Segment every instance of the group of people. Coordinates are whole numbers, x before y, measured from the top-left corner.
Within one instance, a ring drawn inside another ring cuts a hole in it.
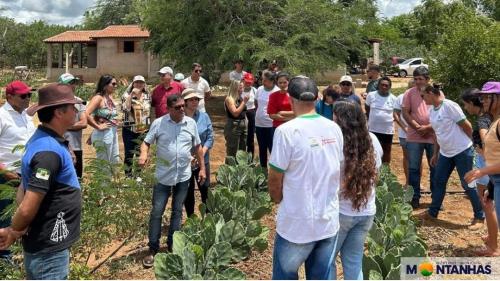
[[[414,188],[413,208],[419,208],[422,157],[425,150],[429,164],[432,201],[423,219],[435,219],[440,212],[450,174],[456,167],[464,190],[470,200],[474,214],[471,227],[481,226],[486,217],[488,236],[484,237],[485,247],[478,254],[494,256],[499,254],[497,239],[500,204],[493,205],[491,198],[500,199],[500,142],[498,118],[500,114],[500,82],[487,82],[482,89],[468,89],[462,96],[465,109],[470,114],[478,116],[474,129],[458,104],[446,98],[440,86],[431,84],[428,69],[419,66],[413,74],[414,85],[397,97],[391,93],[392,79],[380,76],[379,66],[369,66],[368,75],[370,80],[363,95],[355,94],[352,76],[343,76],[337,85],[329,85],[320,94],[316,83],[308,77],[291,75],[274,67],[264,70],[258,78],[243,70],[242,60],[236,60],[224,105],[226,123],[224,130],[227,156],[235,156],[238,149],[254,153],[254,133],[257,139],[259,164],[268,170],[269,191],[273,201],[279,203],[273,257],[273,279],[297,279],[299,267],[305,262],[307,279],[336,279],[335,256],[340,255],[345,279],[362,279],[362,259],[366,237],[376,213],[375,192],[378,171],[383,163],[390,163],[395,121],[399,128],[399,142],[403,150],[406,183]],[[112,164],[119,162],[118,130],[121,126],[126,173],[133,174],[134,158],[140,167],[146,167],[151,157],[151,145],[156,145],[156,184],[153,189],[148,239],[149,253],[142,259],[145,267],[153,267],[155,254],[159,251],[163,216],[168,200],[172,195],[172,205],[166,249],[172,251],[173,233],[181,227],[183,207],[188,216],[194,213],[196,185],[205,203],[210,185],[210,152],[215,140],[211,119],[205,108],[211,94],[209,83],[201,76],[202,65],[193,63],[190,77],[184,78],[167,66],[159,69],[160,83],[150,92],[143,76],[137,75],[121,96],[121,103],[116,102],[117,78],[104,74],[97,83],[95,94],[86,105],[74,94],[79,78],[64,73],[57,82],[38,89],[39,102],[28,108],[32,89],[21,81],[11,82],[6,89],[6,102],[0,109],[0,146],[1,182],[17,186],[16,179],[21,181],[17,194],[18,208],[12,220],[0,221],[0,256],[9,258],[8,247],[22,236],[27,278],[32,279],[64,279],[68,276],[69,248],[78,238],[81,208],[80,179],[82,175],[82,130],[89,125],[94,128],[88,142],[95,146],[97,158]],[[11,152],[17,144],[27,145],[24,152]],[[41,125],[36,129],[31,118],[36,112]],[[0,211],[11,202],[0,200]],[[13,165],[21,159],[21,168]],[[257,79],[263,84],[254,88]]]

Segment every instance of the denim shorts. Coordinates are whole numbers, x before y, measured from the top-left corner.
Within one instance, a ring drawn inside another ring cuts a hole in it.
[[[486,165],[485,160],[483,156],[476,152],[475,155],[475,168],[480,169],[485,167]],[[490,181],[489,176],[486,175],[476,180],[477,184],[485,186],[488,185],[489,179]]]

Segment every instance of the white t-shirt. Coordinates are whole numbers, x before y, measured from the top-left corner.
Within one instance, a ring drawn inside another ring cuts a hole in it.
[[[379,94],[378,91],[368,93],[365,104],[370,107],[370,110],[368,123],[369,131],[378,133],[387,134],[394,134],[394,120],[393,115],[394,105],[396,98],[394,95],[390,94],[384,97]]]
[[[317,114],[303,115],[291,120],[276,128],[273,141],[273,148],[269,164],[271,168],[284,173],[283,184],[283,199],[278,208],[276,228],[277,233],[285,239],[293,243],[307,243],[332,237],[337,234],[339,227],[339,206],[338,195],[341,179],[341,171],[344,159],[343,152],[343,137],[340,127],[335,123]]]
[[[258,127],[273,127],[272,123],[272,119],[268,116],[267,110],[269,99],[270,94],[274,92],[279,90],[279,89],[276,85],[272,90],[268,91],[265,90],[264,86],[260,86],[257,90],[256,94],[255,99],[258,102],[257,107],[255,121],[255,126]]]
[[[430,123],[435,132],[438,143],[440,147],[440,154],[446,157],[452,157],[464,151],[472,145],[472,141],[458,124],[466,119],[466,117],[459,105],[451,100],[444,99],[441,105],[437,108],[432,106],[429,112]]]
[[[250,110],[255,109],[255,100],[256,92],[257,90],[253,87],[251,87],[249,91],[245,92],[246,91],[243,91],[242,96],[242,98],[248,96],[249,98],[249,99],[246,104],[247,109]]]
[[[0,164],[5,165],[7,170],[15,170],[20,173],[20,167],[16,168],[14,164],[21,159],[24,152],[23,150],[18,150],[14,153],[12,153],[13,148],[18,145],[25,145],[36,130],[32,117],[27,114],[25,109],[22,113],[17,112],[7,101],[0,109]]]
[[[371,216],[376,214],[376,208],[375,197],[376,193],[375,190],[376,182],[372,187],[371,193],[365,206],[360,208],[359,211],[352,207],[352,202],[350,199],[346,199],[341,196],[341,192],[339,192],[340,206],[340,213],[344,215],[351,216]],[[374,151],[374,155],[376,162],[376,167],[378,171],[382,164],[383,150],[380,143],[377,138],[374,134],[370,133],[371,141],[372,139],[372,144]]]
[[[210,87],[207,81],[202,77],[201,76],[197,82],[196,80],[196,82],[191,79],[191,75],[189,77],[181,81],[182,86],[185,88],[191,88],[195,90],[200,93],[204,97],[206,93],[211,91]],[[206,112],[204,98],[203,98],[199,101],[198,110],[202,112]]]
[[[394,110],[397,111],[402,112],[402,106],[404,97],[404,93],[402,94],[401,94],[397,97],[395,102],[394,105]],[[401,138],[406,138],[407,135],[405,131],[398,126],[398,137]],[[400,117],[400,122],[406,126],[407,126],[407,124],[401,112]]]
[[[230,80],[233,80],[240,81],[244,78],[243,77],[246,73],[245,71],[239,72],[238,72],[235,70],[234,70],[230,72],[229,76]]]

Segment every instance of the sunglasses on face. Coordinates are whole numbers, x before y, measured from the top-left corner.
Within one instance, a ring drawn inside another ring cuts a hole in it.
[[[27,98],[31,98],[31,93],[27,93],[29,94],[25,94],[19,95],[20,99],[25,100]]]
[[[180,109],[185,107],[184,103],[183,105],[174,106],[173,109],[177,110],[181,110]]]
[[[340,82],[340,86],[351,86],[351,83],[346,82],[342,82],[341,84]]]
[[[202,73],[202,70],[194,70],[195,73]]]

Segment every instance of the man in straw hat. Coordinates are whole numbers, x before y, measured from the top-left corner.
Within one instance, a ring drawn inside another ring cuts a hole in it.
[[[63,135],[74,123],[77,112],[75,105],[81,102],[75,98],[72,88],[68,85],[54,83],[39,89],[39,103],[29,108],[26,112],[31,116],[38,112],[38,117],[41,123],[26,145],[26,150],[22,160],[21,172],[24,195],[20,204],[13,217],[11,226],[0,230],[0,249],[5,249],[21,236],[24,253],[24,262],[27,279],[46,279],[59,280],[68,278],[69,268],[69,248],[79,237],[80,230],[81,198],[80,186],[68,147]]]

